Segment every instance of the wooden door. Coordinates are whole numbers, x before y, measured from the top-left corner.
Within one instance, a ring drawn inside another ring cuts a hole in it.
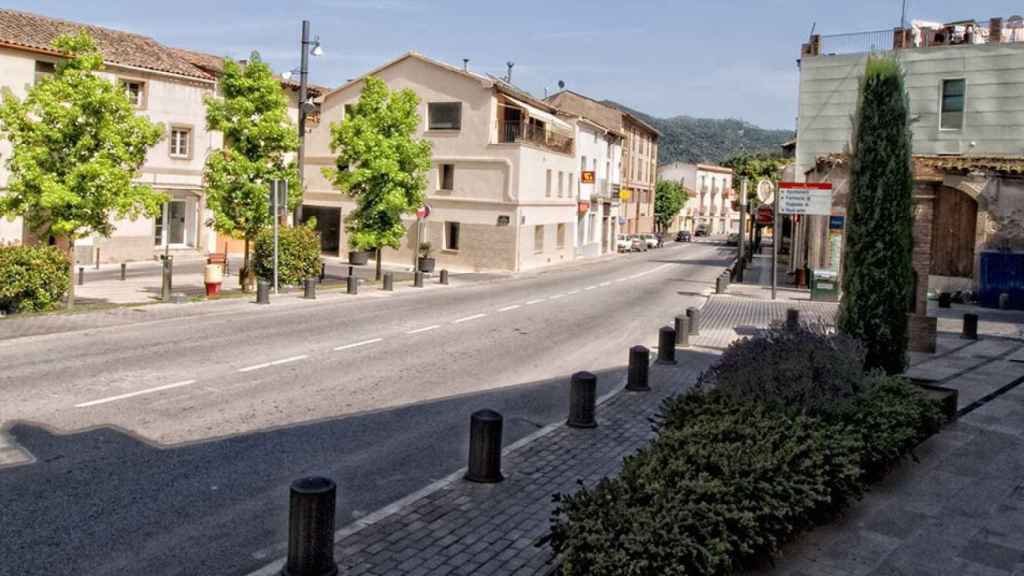
[[[931,261],[930,274],[935,275],[959,277],[973,277],[975,241],[977,221],[977,202],[966,193],[947,187],[940,187],[936,198],[932,234]]]

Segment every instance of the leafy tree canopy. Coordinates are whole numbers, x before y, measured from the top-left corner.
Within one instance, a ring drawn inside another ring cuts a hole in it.
[[[93,233],[108,236],[114,231],[112,214],[124,219],[156,214],[167,197],[147,186],[133,181],[149,150],[163,136],[163,127],[138,114],[122,88],[98,74],[103,68],[103,59],[90,36],[83,33],[59,36],[52,45],[67,56],[57,63],[54,75],[43,77],[20,101],[8,88],[4,88],[0,114],[0,134],[14,146],[6,165],[10,171],[7,194],[0,195],[0,214],[23,216],[31,228],[42,236],[54,236],[72,242]]]
[[[420,99],[409,89],[391,92],[382,80],[372,76],[367,78],[360,98],[342,121],[331,125],[331,148],[337,155],[336,168],[323,170],[335,187],[356,200],[357,206],[346,219],[350,247],[357,250],[387,247],[398,248],[406,230],[400,216],[417,210],[424,203],[426,183],[425,176],[431,165],[431,147],[428,141],[412,137],[421,121],[417,110]]]
[[[687,192],[676,182],[664,180],[659,180],[656,185],[655,198],[655,219],[659,226],[664,229],[668,226],[679,212],[687,200]]]
[[[731,157],[721,165],[732,169],[734,173],[734,188],[739,190],[741,181],[745,178],[748,182],[748,199],[756,198],[756,188],[759,181],[765,178],[776,180],[781,177],[782,171],[788,161],[779,154],[771,153],[748,153],[744,152]]]

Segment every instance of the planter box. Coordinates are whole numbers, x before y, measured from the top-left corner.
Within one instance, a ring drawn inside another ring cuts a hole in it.
[[[425,273],[432,273],[435,268],[435,258],[426,258],[420,257],[418,260],[418,271]]]
[[[367,265],[369,258],[369,253],[365,251],[350,251],[348,259],[350,265]]]
[[[940,404],[942,412],[946,418],[946,422],[951,422],[957,419],[958,405],[958,390],[939,386],[931,384],[918,380],[912,380],[912,383],[922,390],[923,390],[927,398]]]

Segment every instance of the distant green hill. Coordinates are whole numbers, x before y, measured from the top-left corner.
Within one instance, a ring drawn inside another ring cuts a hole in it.
[[[778,153],[782,144],[794,137],[794,131],[765,129],[737,119],[713,119],[678,116],[667,118],[657,118],[632,109],[612,101],[604,101],[609,105],[617,107],[636,116],[658,129],[662,134],[659,144],[659,165],[676,161],[691,162],[720,163],[741,152],[767,152]]]

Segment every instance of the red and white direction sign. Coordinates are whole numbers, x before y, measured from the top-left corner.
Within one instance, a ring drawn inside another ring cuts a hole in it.
[[[792,182],[779,182],[779,213],[795,215],[815,215],[830,216],[832,211],[832,183],[824,182],[797,183]]]
[[[418,209],[416,214],[418,219],[424,219],[430,216],[431,212],[431,208],[429,204],[425,204],[424,206]]]

